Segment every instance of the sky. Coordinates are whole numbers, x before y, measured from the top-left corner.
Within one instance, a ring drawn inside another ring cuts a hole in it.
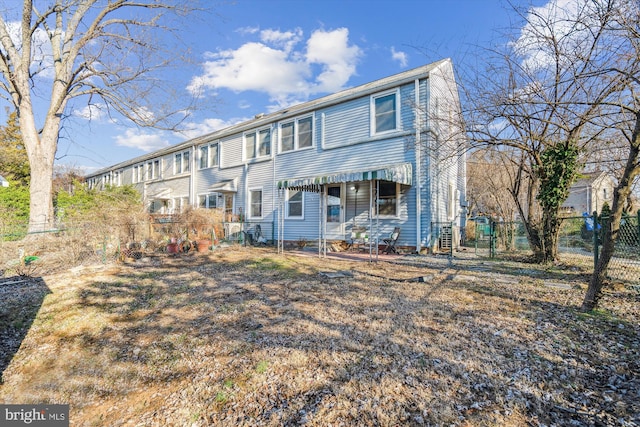
[[[479,48],[506,42],[503,36],[509,29],[517,28],[517,16],[505,1],[497,0],[204,0],[214,11],[193,17],[179,35],[193,58],[193,64],[166,73],[163,78],[182,89],[185,98],[197,94],[209,108],[198,111],[184,123],[185,129],[180,133],[136,127],[121,120],[116,120],[79,102],[73,102],[61,133],[56,162],[88,173],[252,118],[257,114],[270,112],[401,72],[448,57],[452,58],[454,67],[462,67]],[[543,5],[545,0],[534,1],[534,5]]]

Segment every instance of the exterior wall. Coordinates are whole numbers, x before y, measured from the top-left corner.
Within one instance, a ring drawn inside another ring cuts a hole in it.
[[[562,206],[567,213],[571,214],[580,215],[584,213],[600,212],[605,202],[611,207],[613,202],[613,192],[615,188],[615,182],[609,174],[602,173],[597,176],[590,178],[580,180],[571,187],[569,195],[567,199]]]
[[[462,228],[465,219],[463,206],[466,199],[466,159],[464,153],[465,137],[459,122],[460,113],[459,100],[452,67],[450,63],[445,63],[431,72],[428,78],[426,124],[425,134],[426,144],[426,168],[428,172],[428,188],[425,200],[431,204],[423,209],[423,231],[429,224],[440,223],[452,223],[456,226]],[[437,245],[438,230],[429,228],[427,233],[423,232],[424,244],[433,247]]]
[[[411,186],[399,185],[398,212],[396,216],[370,219],[370,195],[376,181],[358,181],[358,191],[352,190],[353,183],[342,183],[344,218],[342,236],[347,239],[353,225],[368,226],[373,222],[380,238],[387,237],[396,226],[402,227],[398,246],[430,246],[433,242],[432,221],[461,221],[460,206],[465,196],[464,159],[453,154],[460,140],[453,118],[459,111],[457,94],[451,65],[447,60],[436,63],[349,90],[244,123],[110,168],[121,171],[122,184],[131,184],[145,196],[163,193],[163,197],[188,197],[191,205],[197,206],[199,195],[215,192],[222,181],[235,180],[234,214],[243,213],[247,221],[277,226],[278,216],[287,213],[278,206],[286,206],[285,191],[277,190],[277,181],[283,180],[376,169],[407,163],[413,164],[413,182]],[[320,232],[321,194],[312,192],[303,192],[303,218],[284,218],[284,240],[317,239]],[[372,97],[397,93],[398,129],[377,134],[372,129]],[[281,124],[312,116],[313,143],[311,147],[281,152]],[[271,154],[263,157],[247,159],[244,144],[244,134],[267,127],[271,128]],[[162,158],[162,175],[156,179],[133,183],[133,167]],[[218,142],[219,165],[199,170],[199,146]],[[175,153],[190,152],[191,167],[190,172],[174,175]],[[257,218],[250,215],[250,193],[251,189],[262,189],[262,216]],[[265,234],[268,239],[278,231],[271,227]],[[103,174],[104,170],[88,178]]]

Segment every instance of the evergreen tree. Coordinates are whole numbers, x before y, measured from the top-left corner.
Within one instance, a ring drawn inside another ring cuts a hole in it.
[[[15,111],[10,113],[7,111],[8,118],[7,123],[4,127],[0,127],[0,175],[4,176],[7,180],[16,182],[24,186],[29,185],[30,175],[30,168],[26,151],[23,143],[17,118],[17,114]]]

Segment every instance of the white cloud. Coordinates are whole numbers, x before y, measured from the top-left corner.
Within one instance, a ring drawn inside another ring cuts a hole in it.
[[[317,30],[312,34],[307,43],[307,62],[321,64],[323,68],[323,72],[316,78],[318,84],[315,88],[314,92],[334,92],[343,88],[350,78],[356,71],[356,65],[362,53],[361,49],[354,45],[349,46],[348,33],[348,29],[342,28],[332,31]]]
[[[401,67],[406,67],[408,64],[408,57],[406,53],[407,52],[397,51],[394,49],[396,48],[392,46],[391,48],[391,52],[392,60],[397,61],[398,61]]]
[[[55,77],[53,65],[53,57],[51,45],[48,35],[43,29],[38,27],[32,35],[31,71],[37,73],[39,76],[51,79]],[[10,37],[18,51],[22,51],[21,28],[21,22],[15,21],[7,22],[7,27]]]
[[[351,76],[355,74],[357,64],[362,52],[358,46],[349,43],[348,31],[345,27],[331,31],[317,30],[308,39],[305,46],[300,46],[304,40],[302,31],[298,28],[292,31],[264,30],[259,32],[260,41],[249,41],[235,50],[224,50],[207,54],[202,74],[193,78],[187,89],[193,94],[202,95],[205,90],[215,90],[224,88],[238,92],[251,90],[268,93],[275,108],[281,108],[291,103],[306,100],[312,94],[338,91],[344,87]]]
[[[114,138],[117,145],[131,148],[135,148],[145,152],[149,152],[161,149],[166,147],[170,144],[160,133],[145,133],[139,129],[127,129],[124,135],[119,135]]]
[[[77,109],[73,110],[72,114],[73,116],[87,120],[95,121],[99,121],[105,117],[106,106],[102,103],[98,103],[96,104],[90,104],[81,109]]]
[[[527,23],[522,29],[519,38],[513,44],[515,51],[524,58],[522,66],[531,71],[539,70],[553,65],[556,61],[553,43],[558,43],[560,49],[568,55],[564,60],[571,61],[571,53],[575,52],[576,56],[590,44],[593,39],[593,34],[590,30],[589,17],[592,8],[598,6],[583,0],[552,0],[542,6],[530,8],[527,17]]]

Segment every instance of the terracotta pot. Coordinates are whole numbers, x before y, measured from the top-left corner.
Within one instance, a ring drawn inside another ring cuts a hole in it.
[[[179,245],[176,243],[169,243],[167,246],[166,251],[167,249],[167,253],[178,253],[179,251]]]
[[[210,247],[212,243],[210,239],[199,239],[201,240],[197,240],[196,245],[197,243],[197,251],[200,252],[208,252]]]

